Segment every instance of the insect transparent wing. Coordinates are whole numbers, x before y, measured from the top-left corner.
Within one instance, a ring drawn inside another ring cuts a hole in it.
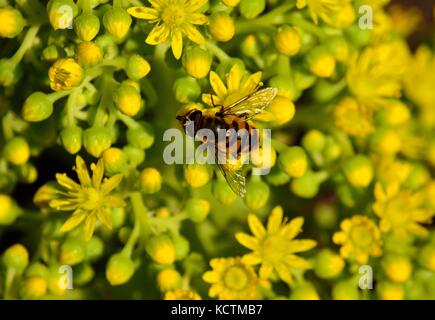
[[[228,184],[233,191],[235,193],[239,196],[243,198],[244,197],[246,192],[245,185],[245,178],[242,173],[242,168],[239,169],[235,171],[231,171],[227,170],[225,166],[221,164],[217,164],[217,165],[225,178]]]
[[[275,97],[277,93],[277,88],[268,87],[257,91],[224,108],[220,113],[224,116],[230,115],[234,115],[239,117],[243,120],[248,120],[252,118],[256,115],[263,111]]]

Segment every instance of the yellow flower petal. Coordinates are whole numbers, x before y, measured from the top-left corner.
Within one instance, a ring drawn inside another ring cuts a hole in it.
[[[288,252],[290,252],[294,253],[306,251],[311,249],[315,247],[317,243],[316,241],[308,239],[304,239],[302,240],[294,240],[289,243],[288,248]]]
[[[109,229],[111,229],[113,228],[111,219],[110,219],[109,215],[108,215],[106,210],[102,209],[101,209],[97,211],[97,217],[100,222]]]
[[[121,198],[117,196],[106,196],[104,202],[105,200],[105,204],[107,207],[116,208],[121,208],[126,206],[126,205],[125,201]]]
[[[189,6],[188,8],[190,12],[192,12],[196,11],[205,5],[208,1],[209,0],[191,0],[187,2]]]
[[[189,23],[197,25],[203,25],[208,23],[208,18],[204,14],[198,13],[194,13],[189,16]]]
[[[263,263],[260,268],[259,272],[260,278],[265,279],[266,279],[270,278],[272,274],[273,268],[272,264],[268,263]]]
[[[97,165],[93,164],[91,165],[92,175],[92,183],[94,187],[98,189],[100,185],[103,178],[104,172],[104,163],[102,158],[98,160]]]
[[[84,161],[80,156],[77,156],[76,159],[76,165],[75,170],[79,180],[82,187],[90,187],[91,185],[91,178],[90,178],[88,170]]]
[[[228,90],[231,92],[237,91],[239,89],[240,83],[242,79],[243,73],[244,70],[237,64],[234,64],[230,70],[230,71],[227,76],[227,82]]]
[[[190,24],[186,24],[183,28],[183,30],[187,37],[192,41],[200,45],[204,44],[205,40],[203,36],[197,29],[197,28]]]
[[[95,226],[96,218],[95,214],[91,214],[86,218],[84,228],[85,238],[88,242],[91,239],[94,232]]]
[[[271,213],[268,220],[267,229],[268,233],[273,233],[279,230],[280,227],[283,219],[283,210],[281,206],[278,206],[274,208]]]
[[[76,190],[80,188],[80,185],[70,178],[64,173],[63,174],[57,173],[55,176],[58,183],[62,186],[69,190]]]
[[[266,231],[263,225],[257,216],[253,214],[249,214],[248,217],[248,224],[251,231],[256,238],[262,239],[266,235]]]
[[[241,87],[241,90],[246,93],[250,93],[256,90],[256,89],[261,81],[262,73],[263,72],[259,71],[251,75],[246,79]]]
[[[293,219],[290,222],[280,230],[280,234],[284,235],[285,236],[289,239],[293,239],[295,236],[301,232],[301,228],[304,222],[304,218],[302,217],[298,217]]]
[[[215,283],[219,281],[219,274],[215,272],[211,271],[208,271],[204,273],[202,277],[205,282],[210,283]]]
[[[236,233],[235,237],[239,243],[249,249],[254,250],[258,247],[258,240],[255,238],[245,233],[243,233],[239,232],[241,233]]]
[[[292,282],[292,276],[289,267],[284,263],[277,263],[274,267],[280,279],[289,284]]]
[[[286,263],[289,267],[297,269],[308,269],[312,268],[312,264],[303,258],[300,257],[295,255],[290,255],[286,257]]]
[[[202,101],[208,105],[212,107],[214,102],[214,105],[218,105],[222,104],[222,102],[220,98],[215,95],[213,95],[209,93],[206,93],[202,94]]]
[[[171,46],[174,57],[178,60],[181,56],[182,51],[183,47],[183,42],[182,35],[181,31],[178,31],[178,30],[173,33],[171,41]]]
[[[157,9],[157,10],[161,8],[162,6],[163,5],[161,0],[147,0],[152,6],[153,8]]]
[[[169,28],[165,25],[167,24],[160,24],[162,25],[158,25],[154,26],[145,41],[147,44],[154,45],[160,44],[166,40],[169,34]]]
[[[153,8],[143,7],[132,7],[126,10],[132,16],[139,19],[150,20],[157,19],[158,17],[158,12],[157,10]]]
[[[117,174],[109,178],[104,179],[103,184],[102,182],[101,188],[104,194],[108,194],[109,193],[113,190],[119,185],[123,178],[123,175],[121,174]]]
[[[210,71],[209,80],[211,86],[216,95],[220,97],[228,95],[227,94],[227,89],[225,85],[221,79],[214,71]]]
[[[73,229],[83,222],[83,221],[86,217],[86,212],[79,210],[78,210],[68,219],[67,219],[65,223],[61,226],[60,231],[63,232],[67,232]]]
[[[70,211],[76,209],[78,205],[76,201],[65,199],[54,199],[49,201],[49,205],[50,207],[59,211]]]
[[[251,254],[247,254],[242,257],[242,262],[248,265],[256,265],[261,263],[262,261],[262,259],[258,254],[254,253],[249,253]]]

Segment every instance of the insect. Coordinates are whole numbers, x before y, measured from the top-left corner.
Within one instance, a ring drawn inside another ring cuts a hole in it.
[[[215,155],[222,153],[228,154],[229,149],[236,150],[238,160],[243,153],[250,152],[259,146],[257,145],[249,144],[245,146],[241,144],[242,137],[238,134],[232,137],[228,134],[228,130],[233,129],[239,133],[243,128],[252,142],[252,136],[256,131],[254,126],[247,122],[251,119],[263,111],[275,97],[277,93],[277,88],[267,87],[256,91],[227,106],[214,105],[216,111],[209,112],[205,110],[194,109],[190,110],[183,115],[179,115],[175,118],[186,128],[187,135],[187,124],[190,120],[193,125],[193,138],[200,129],[208,129],[212,131],[217,138],[219,131],[223,129],[227,130],[226,142],[222,143],[215,143]],[[232,190],[239,196],[244,197],[245,193],[245,177],[242,171],[242,167],[230,167],[217,161],[216,163]],[[202,143],[208,143],[204,139]]]

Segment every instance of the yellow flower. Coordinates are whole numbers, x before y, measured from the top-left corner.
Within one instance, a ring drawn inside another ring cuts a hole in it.
[[[164,300],[201,300],[201,297],[195,292],[191,290],[179,289],[176,290],[167,292],[164,297]]]
[[[381,255],[381,235],[379,229],[375,223],[366,216],[359,215],[355,215],[350,218],[342,221],[340,226],[341,230],[335,233],[332,238],[334,243],[341,245],[340,251],[340,255],[345,258],[355,259],[359,264],[365,264],[368,260],[369,256],[377,257]]]
[[[80,43],[77,48],[77,59],[79,63],[85,66],[91,66],[95,65],[101,61],[103,57],[103,54],[101,49],[98,45],[93,42],[89,41],[85,41],[81,43]]]
[[[297,0],[296,7],[299,9],[303,9],[308,6],[312,20],[317,24],[320,17],[324,22],[330,24],[334,24],[331,18],[333,14],[338,13],[343,7],[345,5],[350,1],[348,0]]]
[[[248,223],[253,236],[243,233],[237,233],[236,238],[238,242],[252,251],[252,253],[247,254],[243,257],[243,261],[250,265],[262,264],[259,271],[260,278],[265,279],[271,278],[274,270],[281,279],[287,283],[292,283],[292,274],[296,271],[309,269],[313,266],[306,260],[296,255],[295,253],[302,252],[309,250],[316,246],[316,241],[308,239],[293,240],[300,233],[304,220],[302,217],[295,218],[288,222],[286,218],[283,219],[283,210],[279,205],[272,210],[268,220],[266,229],[255,214],[248,215]]]
[[[167,268],[160,271],[157,276],[157,284],[160,290],[164,292],[171,290],[177,289],[181,285],[182,279],[180,273],[176,270],[172,268]]]
[[[372,122],[372,112],[367,108],[363,105],[361,105],[358,101],[351,97],[345,97],[339,101],[335,108],[333,113],[334,121],[335,126],[346,133],[350,135],[359,137],[363,137],[371,133],[374,129]]]
[[[79,85],[82,79],[83,73],[82,69],[78,63],[74,59],[70,58],[63,58],[56,61],[50,68],[48,73],[50,82],[51,89],[56,91],[61,90],[69,90]]]
[[[208,2],[207,0],[149,0],[153,8],[147,7],[132,7],[128,9],[128,13],[134,17],[140,19],[148,20],[155,25],[149,34],[145,41],[147,44],[154,45],[160,44],[170,37],[172,50],[175,58],[180,59],[183,47],[183,36],[187,36],[192,41],[200,45],[205,42],[204,38],[194,25],[207,25],[207,17],[201,13],[202,10]]]
[[[372,110],[384,106],[388,103],[390,98],[397,98],[401,96],[402,79],[406,77],[405,75],[409,61],[409,53],[406,44],[397,41],[384,43],[364,49],[361,53],[352,55],[346,76],[349,89],[358,101]]]
[[[258,299],[261,297],[259,291],[258,292],[260,282],[256,274],[251,266],[243,262],[240,257],[231,257],[229,258],[215,258],[210,261],[210,265],[213,270],[205,272],[203,275],[203,280],[208,283],[212,284],[209,291],[209,297],[217,297],[222,300],[245,300]]]
[[[90,176],[83,159],[77,155],[75,170],[79,180],[79,184],[64,174],[56,173],[56,180],[63,189],[56,191],[62,198],[49,200],[49,206],[57,210],[68,211],[74,211],[73,215],[62,225],[61,232],[68,232],[76,227],[84,221],[84,228],[85,236],[87,240],[91,239],[97,218],[104,225],[110,229],[112,228],[112,223],[106,208],[118,208],[126,205],[122,198],[110,194],[119,184],[124,176],[117,174],[103,180],[104,172],[104,164],[101,158],[96,164],[91,164],[92,178]]]
[[[383,232],[387,232],[392,231],[396,234],[403,237],[412,234],[419,236],[424,236],[428,234],[428,230],[421,226],[420,223],[429,223],[434,213],[431,209],[423,207],[425,195],[422,191],[413,193],[406,191],[400,189],[398,184],[387,184],[386,187],[377,182],[374,193],[376,201],[373,206],[374,212],[381,218],[380,227]]]
[[[239,64],[234,64],[230,70],[226,77],[226,86],[222,79],[213,71],[210,72],[209,79],[210,84],[214,92],[214,95],[208,94],[203,94],[202,99],[205,103],[211,106],[216,105],[220,105],[227,106],[254,92],[261,83],[262,72],[257,72],[251,75],[249,75]]]
[[[0,8],[0,22],[1,20],[0,29],[0,37],[7,38],[13,38],[17,36],[22,30],[25,25],[25,21],[19,11],[13,8],[9,7]]]

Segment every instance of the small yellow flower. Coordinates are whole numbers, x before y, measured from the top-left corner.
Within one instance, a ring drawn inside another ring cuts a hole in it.
[[[20,12],[12,7],[5,7],[0,9],[0,37],[7,38],[13,38],[17,36],[22,30],[25,25],[25,22]]]
[[[355,215],[350,218],[343,220],[340,225],[341,231],[336,232],[332,238],[334,243],[341,245],[340,254],[343,258],[355,259],[358,263],[363,264],[368,261],[369,256],[377,257],[381,255],[381,234],[378,228],[374,222],[365,216],[359,215]]]
[[[104,174],[104,164],[101,158],[96,164],[91,164],[92,174],[92,179],[90,176],[83,159],[77,155],[75,170],[79,180],[79,184],[64,174],[56,173],[56,180],[63,189],[56,192],[62,197],[58,199],[53,199],[48,203],[53,209],[64,211],[74,211],[73,215],[62,225],[61,232],[67,232],[73,229],[85,221],[84,227],[85,237],[87,240],[91,239],[94,231],[96,219],[108,228],[112,229],[112,223],[107,211],[108,208],[118,208],[126,205],[122,198],[110,194],[120,183],[123,177],[120,173],[103,180]]]
[[[288,26],[284,26],[278,30],[275,41],[275,45],[278,52],[287,56],[293,56],[297,54],[300,50],[302,43],[301,36],[297,29]]]
[[[193,46],[188,48],[185,52],[183,56],[182,62],[187,74],[197,79],[201,79],[207,76],[210,70],[212,61],[212,57],[207,51],[202,49],[198,46]]]
[[[129,116],[135,116],[140,110],[142,104],[140,92],[134,87],[130,85],[126,84],[122,84],[113,92],[113,99],[117,108],[123,113]]]
[[[203,186],[208,183],[212,176],[212,171],[205,165],[203,165],[195,163],[196,164],[190,164],[184,167],[184,176],[187,182],[190,186],[194,188],[198,188]]]
[[[148,240],[146,248],[147,253],[148,253],[154,262],[161,264],[171,264],[175,262],[176,256],[176,250],[175,245],[173,241],[169,236],[164,234],[159,235],[155,236]]]
[[[358,101],[351,97],[345,97],[337,104],[335,108],[333,113],[334,121],[335,126],[346,133],[355,136],[359,137],[363,137],[371,133],[374,129],[372,122],[372,112],[367,108],[359,103]]]
[[[209,0],[148,0],[153,7],[132,7],[128,9],[128,13],[134,17],[140,19],[148,20],[155,25],[144,42],[148,44],[155,45],[165,42],[168,37],[171,39],[171,47],[175,58],[178,59],[181,57],[183,46],[183,36],[187,36],[192,41],[200,45],[204,43],[205,39],[195,26],[207,24],[207,17],[201,13],[208,1]]]
[[[235,33],[235,24],[233,18],[225,12],[217,12],[211,16],[210,21],[209,28],[211,33],[215,39],[221,42],[226,42],[232,39]]]
[[[50,68],[48,73],[50,82],[51,89],[56,91],[61,90],[69,90],[79,85],[82,80],[83,72],[81,67],[74,59],[70,58],[63,58],[57,60]]]
[[[382,264],[383,269],[385,273],[389,279],[395,282],[402,283],[406,282],[411,277],[412,273],[412,264],[408,257],[404,256],[388,256],[383,259]]]
[[[231,257],[229,258],[215,258],[210,261],[210,265],[213,270],[204,273],[203,278],[205,282],[212,284],[209,291],[209,297],[217,297],[222,300],[245,300],[258,299],[261,297],[259,291],[260,280],[259,279],[251,266],[243,262],[240,257]]]
[[[101,61],[103,56],[101,48],[96,44],[93,42],[89,41],[85,41],[81,43],[80,43],[77,48],[77,59],[79,63],[85,66],[91,66],[95,65]]]
[[[293,240],[301,231],[304,220],[302,217],[295,218],[288,222],[283,216],[283,209],[278,206],[273,209],[268,220],[266,229],[255,214],[248,215],[248,223],[252,233],[252,236],[245,233],[237,233],[236,238],[238,242],[253,252],[243,256],[243,261],[249,265],[254,265],[261,264],[259,274],[261,279],[268,279],[272,277],[273,270],[275,271],[281,279],[287,283],[292,283],[293,274],[296,271],[309,269],[313,266],[306,260],[296,255],[296,253],[303,252],[311,249],[316,246],[316,241],[308,239]]]
[[[139,178],[141,188],[147,193],[155,193],[159,191],[161,187],[162,181],[162,177],[160,173],[157,169],[150,167],[141,171]]]
[[[377,182],[374,193],[376,201],[373,206],[374,212],[381,218],[380,227],[383,232],[388,232],[392,231],[398,235],[404,237],[410,234],[418,236],[425,236],[429,232],[419,223],[430,223],[434,211],[423,206],[425,198],[425,194],[421,191],[413,193],[407,191],[401,190],[397,183],[384,186]]]
[[[216,105],[220,105],[227,106],[254,92],[261,83],[262,72],[257,72],[251,75],[249,75],[239,64],[234,64],[230,70],[226,77],[226,85],[219,75],[213,71],[210,72],[209,79],[210,84],[215,94],[211,96],[210,94],[203,94],[202,99],[205,103],[211,106]]]
[[[168,268],[160,271],[157,276],[157,284],[160,290],[164,292],[176,289],[180,287],[182,279],[180,273],[176,270],[172,268]]]
[[[164,297],[164,300],[201,300],[201,297],[195,292],[191,290],[179,289],[176,290],[167,292]]]

